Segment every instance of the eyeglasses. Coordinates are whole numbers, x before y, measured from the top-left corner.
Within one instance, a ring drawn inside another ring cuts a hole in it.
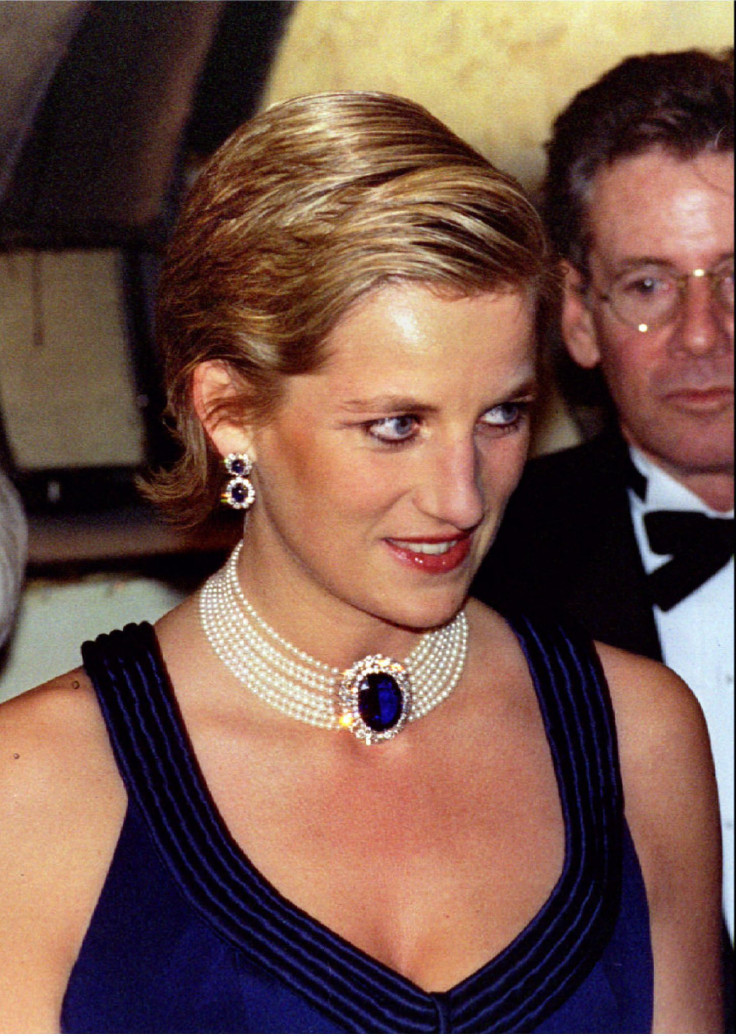
[[[708,278],[714,302],[727,314],[734,314],[734,268],[733,259],[729,259],[708,270],[699,268],[688,273],[680,274],[668,267],[649,264],[625,271],[616,277],[606,293],[595,291],[601,300],[608,303],[616,315],[624,322],[644,333],[662,326],[673,320],[678,314],[685,299],[690,279]]]

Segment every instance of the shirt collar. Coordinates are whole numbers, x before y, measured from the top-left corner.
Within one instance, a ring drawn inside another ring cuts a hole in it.
[[[631,460],[635,467],[646,480],[646,492],[641,506],[644,513],[655,510],[679,510],[696,511],[712,517],[724,518],[733,516],[733,510],[726,513],[709,508],[700,498],[665,471],[635,447],[629,446]]]

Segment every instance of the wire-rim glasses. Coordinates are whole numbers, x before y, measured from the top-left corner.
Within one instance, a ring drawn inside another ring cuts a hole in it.
[[[622,272],[612,282],[607,292],[600,292],[594,289],[599,298],[608,304],[620,320],[644,333],[665,325],[676,317],[684,303],[690,279],[708,278],[713,300],[726,315],[734,315],[734,265],[732,256],[710,269],[698,268],[682,274],[667,266],[655,264],[642,265]]]

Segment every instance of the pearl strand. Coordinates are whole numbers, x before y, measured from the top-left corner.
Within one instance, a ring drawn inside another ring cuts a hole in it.
[[[261,700],[292,718],[325,729],[351,728],[353,719],[342,714],[337,699],[338,690],[347,672],[319,661],[286,640],[259,615],[244,595],[238,579],[237,566],[242,541],[222,569],[207,580],[200,593],[200,616],[205,635],[220,660]],[[438,630],[423,635],[403,664],[409,675],[411,692],[401,724],[421,718],[447,698],[459,681],[466,659],[468,634],[466,617],[463,610],[449,623]],[[369,743],[394,736],[391,731],[375,734],[355,731],[355,735]],[[368,656],[372,661],[381,656]]]

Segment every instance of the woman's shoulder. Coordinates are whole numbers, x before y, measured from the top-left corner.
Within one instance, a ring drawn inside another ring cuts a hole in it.
[[[602,645],[597,648],[609,684],[617,728],[626,817],[633,837],[646,887],[655,972],[655,1011],[653,1032],[720,1032],[719,946],[721,886],[719,819],[715,777],[706,725],[696,697],[679,677],[659,663]]]
[[[709,875],[716,881],[719,863],[718,807],[715,776],[707,729],[700,705],[689,687],[672,671],[660,663],[604,645],[596,645],[610,689],[616,723],[626,814],[641,860],[651,899],[671,895],[682,882],[693,882]]]
[[[118,798],[121,789],[105,726],[92,685],[83,669],[75,669],[5,702],[0,709],[0,778],[5,792],[0,798],[0,816],[10,813],[16,818],[32,809],[39,818],[99,794],[110,801]]]
[[[77,669],[0,705],[0,857],[0,929],[14,934],[0,946],[0,1030],[52,1031],[64,987],[96,901],[122,824],[126,801],[91,684],[83,671]]]
[[[71,742],[81,736],[94,737],[104,729],[91,682],[82,668],[67,672],[4,702],[0,707],[0,728],[3,732],[3,745],[2,758],[16,761],[23,758],[40,762],[44,755],[50,754],[74,757]]]
[[[679,757],[692,755],[710,760],[709,738],[703,714],[695,695],[683,680],[664,664],[611,646],[597,643],[596,647],[609,687],[622,749],[633,759],[637,759],[643,764],[654,756],[658,757],[661,765],[667,766],[665,756]]]
[[[692,822],[696,813],[716,813],[715,779],[708,732],[701,708],[694,694],[681,678],[663,664],[607,645],[597,644],[597,649],[610,691],[615,718],[627,810],[629,817],[645,816],[649,830],[660,829],[663,837],[670,841],[675,829],[684,822],[688,808]]]
[[[9,853],[13,860],[34,859],[47,866],[46,852],[53,846],[58,851],[66,842],[71,847],[87,836],[78,827],[84,825],[91,840],[96,828],[116,827],[124,809],[125,797],[93,687],[82,669],[71,671],[4,703],[0,708],[0,825],[4,833],[0,854]]]

